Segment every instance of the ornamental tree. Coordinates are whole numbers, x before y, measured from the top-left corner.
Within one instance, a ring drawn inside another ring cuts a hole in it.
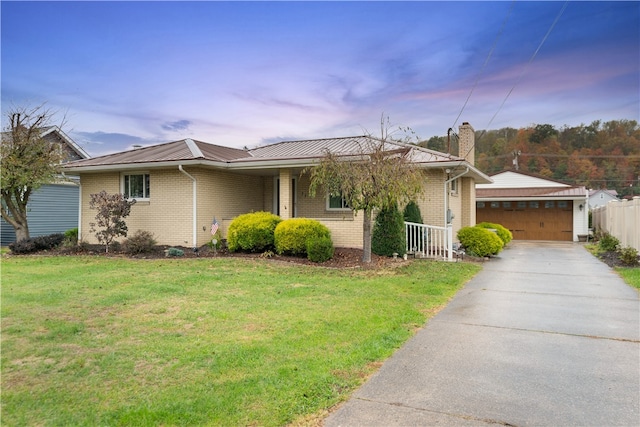
[[[393,134],[401,131],[406,135],[408,130],[396,127],[391,132],[389,124],[382,119],[381,124],[381,138],[368,137],[369,142],[359,147],[358,154],[345,156],[327,151],[318,165],[306,170],[310,175],[310,188],[309,192],[312,198],[321,187],[327,195],[337,197],[342,196],[349,207],[356,212],[363,211],[363,262],[371,263],[372,219],[373,212],[411,199],[421,191],[424,178],[423,172],[411,160],[411,145],[392,139]]]
[[[16,241],[24,240],[30,237],[27,219],[27,205],[33,192],[43,185],[54,181],[60,170],[60,165],[63,159],[63,153],[59,146],[48,141],[41,137],[44,129],[52,124],[54,113],[40,105],[34,108],[24,107],[13,107],[6,114],[7,123],[3,129],[0,147],[0,161],[2,165],[0,172],[1,200],[1,214],[3,219],[15,229]]]
[[[127,200],[123,194],[109,194],[104,190],[99,193],[90,195],[90,200],[89,204],[91,209],[97,209],[96,221],[89,224],[91,227],[90,232],[94,233],[100,243],[105,245],[105,252],[108,252],[109,246],[117,236],[127,237],[128,228],[124,220],[130,214],[131,208],[135,203],[135,200]]]

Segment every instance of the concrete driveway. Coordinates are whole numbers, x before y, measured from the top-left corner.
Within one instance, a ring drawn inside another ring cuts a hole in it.
[[[611,269],[587,252],[579,243],[512,242],[499,256],[486,263],[483,270],[463,288],[445,309],[438,314],[341,407],[325,420],[324,427],[345,426],[471,426],[499,425],[510,426],[640,426],[640,316],[638,292],[624,283]]]

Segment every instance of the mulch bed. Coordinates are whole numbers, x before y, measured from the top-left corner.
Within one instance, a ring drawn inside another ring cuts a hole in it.
[[[62,248],[38,252],[32,255],[59,255],[63,256],[86,255],[137,259],[168,259],[166,252],[170,247],[182,250],[185,254],[180,257],[168,257],[173,259],[196,258],[243,258],[266,259],[271,261],[338,269],[353,268],[372,269],[390,267],[395,267],[411,262],[400,259],[394,259],[390,257],[380,256],[373,254],[371,263],[362,263],[363,250],[353,248],[336,248],[332,259],[322,263],[315,263],[304,257],[279,255],[272,252],[260,253],[244,253],[236,252],[232,253],[225,249],[214,251],[207,246],[200,247],[196,252],[191,248],[176,246],[155,246],[152,252],[133,255],[127,254],[121,251],[111,249],[106,254],[103,245],[84,245],[73,248]],[[25,256],[23,255],[13,255],[9,252],[8,256]]]
[[[597,255],[599,259],[605,263],[610,267],[629,267],[629,265],[624,264],[620,259],[620,254],[616,251],[610,251],[606,252],[603,252]],[[640,261],[640,256],[639,259]]]

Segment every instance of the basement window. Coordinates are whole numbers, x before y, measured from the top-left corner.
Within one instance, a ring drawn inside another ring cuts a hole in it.
[[[149,200],[150,196],[150,179],[149,174],[128,174],[123,176],[123,193],[126,199]]]

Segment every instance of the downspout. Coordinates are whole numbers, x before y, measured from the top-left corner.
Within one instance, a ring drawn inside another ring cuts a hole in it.
[[[466,167],[465,171],[449,179],[444,182],[444,219],[445,227],[447,235],[447,259],[452,262],[453,258],[453,241],[452,224],[449,223],[449,219],[448,210],[449,212],[448,203],[449,199],[448,186],[451,182],[463,176],[469,172],[469,167]]]
[[[178,165],[178,170],[192,180],[192,191],[193,213],[192,236],[193,246],[194,252],[197,247],[197,182],[195,178],[183,169],[183,165]]]
[[[449,224],[448,218],[448,200],[449,202],[448,186],[451,182],[465,175],[470,171],[469,167],[466,167],[466,170],[458,175],[445,181],[444,184],[444,223],[445,227]]]

